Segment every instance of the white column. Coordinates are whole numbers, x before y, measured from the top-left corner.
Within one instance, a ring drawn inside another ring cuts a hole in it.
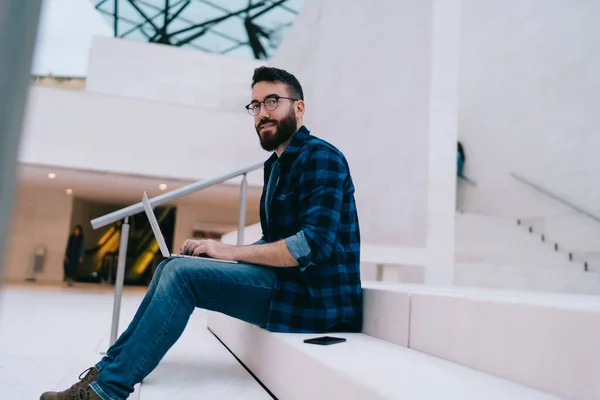
[[[0,282],[3,276],[3,267],[6,241],[11,219],[16,169],[16,161],[30,77],[30,70],[36,37],[41,5],[41,0],[0,0],[0,134]]]
[[[428,204],[427,255],[425,278],[425,284],[448,285],[453,284],[455,231],[456,163],[457,142],[458,96],[460,42],[460,24],[461,0],[433,0],[432,47],[429,122]]]

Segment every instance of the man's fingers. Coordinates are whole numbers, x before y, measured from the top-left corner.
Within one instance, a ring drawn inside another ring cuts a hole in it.
[[[182,246],[181,250],[181,254],[190,254],[193,249],[195,240],[187,239]]]
[[[206,252],[206,247],[205,243],[200,242],[193,250],[192,255],[197,256]]]
[[[186,239],[180,249],[180,254],[191,255],[196,255],[201,254],[206,252],[207,244],[208,240],[200,240]]]

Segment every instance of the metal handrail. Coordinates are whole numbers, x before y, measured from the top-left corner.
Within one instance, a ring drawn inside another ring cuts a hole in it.
[[[565,199],[541,185],[519,175],[515,173],[511,173],[511,176],[522,183],[559,202],[571,208],[577,212],[582,214],[599,223],[600,223],[600,217],[581,207]],[[573,261],[574,257],[574,254],[581,253],[583,254],[587,252],[568,251],[569,260]],[[589,271],[589,263],[586,257],[584,257],[584,270]],[[541,234],[542,241],[546,241],[546,234]],[[555,251],[558,251],[558,243],[554,243],[554,247]],[[533,233],[531,225],[528,232]],[[517,223],[521,224],[521,219],[519,219]]]
[[[567,206],[599,223],[600,223],[600,217],[573,203],[563,198],[537,183],[523,177],[515,173],[510,173],[512,177],[530,187],[561,203]]]
[[[94,229],[100,228],[120,220],[124,220],[121,229],[121,240],[119,248],[118,263],[115,284],[115,291],[112,320],[110,339],[110,345],[114,344],[117,338],[119,318],[120,316],[121,302],[124,279],[129,229],[129,217],[144,211],[142,202],[140,202],[92,220],[91,224]],[[171,191],[155,197],[149,200],[151,205],[155,207],[224,182],[239,176],[243,176],[240,192],[240,204],[238,226],[238,236],[237,241],[238,245],[243,244],[243,232],[245,225],[247,194],[247,173],[263,168],[264,163],[260,162],[209,180],[199,181]]]
[[[150,204],[155,207],[204,189],[226,181],[241,175],[244,175],[255,170],[262,168],[264,163],[260,162],[233,172],[212,179],[196,182],[160,195],[150,199]],[[94,229],[97,229],[117,221],[144,211],[141,200],[140,202],[100,217],[92,220],[91,223]]]

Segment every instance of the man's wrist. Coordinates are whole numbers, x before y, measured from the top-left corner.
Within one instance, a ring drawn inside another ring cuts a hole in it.
[[[242,246],[236,245],[238,246],[232,246],[232,256],[233,260],[238,261],[242,261],[244,257],[244,248],[249,246]]]

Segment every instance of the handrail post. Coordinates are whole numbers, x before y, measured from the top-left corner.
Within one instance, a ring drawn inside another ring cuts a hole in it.
[[[112,323],[110,337],[110,347],[117,341],[118,328],[120,315],[123,286],[124,280],[129,231],[129,219],[127,216],[122,224],[117,271],[115,283],[115,291]]]
[[[245,173],[242,180],[241,184],[240,201],[239,218],[238,222],[238,226],[237,245],[243,245],[244,237],[244,231],[246,223],[247,199],[247,184],[248,186],[247,178],[247,174]]]

